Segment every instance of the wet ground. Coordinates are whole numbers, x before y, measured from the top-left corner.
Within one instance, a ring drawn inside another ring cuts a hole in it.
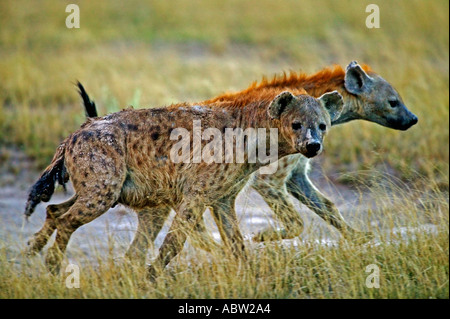
[[[26,247],[27,240],[44,224],[46,203],[40,204],[27,223],[23,214],[29,188],[39,176],[39,172],[33,168],[32,162],[18,150],[9,150],[8,161],[3,163],[0,169],[0,247],[7,247],[8,255],[13,259]],[[83,226],[74,233],[68,246],[67,255],[70,260],[82,256],[94,261],[99,256],[106,256],[121,257],[132,240],[137,226],[136,213],[122,206],[118,205],[94,221]],[[334,202],[340,210],[345,219],[356,228],[363,228],[370,223],[375,223],[368,217],[368,211],[376,209],[376,202],[369,192],[363,193],[348,186],[331,181],[320,173],[320,169],[312,169],[311,178],[316,186]],[[236,207],[242,231],[249,244],[252,234],[269,226],[278,227],[268,206],[254,190],[249,189],[240,194],[237,200]],[[305,230],[300,238],[283,241],[287,244],[301,245],[305,241],[331,245],[336,244],[340,237],[337,231],[327,225],[316,215],[292,198],[298,211],[305,223]],[[59,203],[70,197],[73,192],[69,184],[68,191],[65,195],[60,187],[49,203]],[[208,210],[204,216],[208,227],[216,240],[220,242],[220,237]],[[156,240],[156,246],[161,245],[174,214],[173,211]],[[434,226],[427,224],[423,228],[430,231],[435,231]],[[396,231],[401,232],[405,230],[400,227]]]

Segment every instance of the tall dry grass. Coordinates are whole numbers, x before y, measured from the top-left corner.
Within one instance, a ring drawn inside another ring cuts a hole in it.
[[[192,248],[183,250],[160,275],[154,284],[146,280],[146,268],[134,261],[127,261],[107,252],[98,252],[94,260],[76,247],[71,248],[72,259],[64,263],[61,274],[55,276],[48,273],[41,258],[16,255],[16,259],[11,259],[12,253],[3,248],[0,254],[0,298],[449,298],[448,274],[449,243],[448,216],[448,199],[439,190],[430,193],[417,189],[410,189],[402,195],[392,195],[392,189],[403,186],[384,180],[384,186],[372,190],[377,196],[377,211],[371,212],[368,218],[371,222],[363,227],[375,233],[375,240],[366,244],[357,244],[345,241],[330,242],[328,237],[316,235],[308,240],[278,241],[262,245],[248,242],[248,258],[244,261],[235,260],[221,249],[208,252]],[[66,279],[73,273],[64,271],[69,262],[80,267],[80,287],[71,289],[66,287]],[[367,287],[368,276],[373,272],[366,269],[372,264],[379,268],[379,288]],[[118,245],[114,237],[106,238],[111,246]]]

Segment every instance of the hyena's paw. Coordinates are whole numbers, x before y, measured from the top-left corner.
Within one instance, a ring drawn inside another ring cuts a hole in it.
[[[146,264],[147,254],[147,250],[143,251],[138,251],[132,248],[129,248],[126,252],[124,256],[115,259],[118,263],[131,264],[136,264],[144,266]]]
[[[148,265],[147,272],[147,281],[152,284],[156,282],[156,280],[160,274],[160,271],[157,270],[155,266],[151,265]]]
[[[36,236],[33,236],[32,238],[28,240],[27,245],[22,253],[26,256],[30,257],[34,256],[40,252],[43,248],[45,245],[47,241],[40,238]]]
[[[254,237],[253,235],[253,241],[260,242],[269,241],[273,241],[285,239],[291,239],[297,237],[301,234],[301,230],[296,230],[298,231],[293,230],[289,231],[283,228],[277,229],[271,228],[267,228],[263,230],[258,232]]]
[[[62,260],[64,255],[60,252],[50,248],[47,252],[47,255],[45,260],[45,264],[48,270],[51,274],[55,275],[59,274]]]
[[[31,257],[35,256],[38,252],[39,251],[34,248],[36,245],[35,241],[32,239],[30,239],[27,243],[25,248],[23,249],[22,254],[27,257]]]

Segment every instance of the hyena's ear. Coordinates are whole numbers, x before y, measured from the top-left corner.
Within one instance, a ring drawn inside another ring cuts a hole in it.
[[[356,61],[352,61],[347,67],[346,70],[344,82],[345,87],[347,90],[349,92],[356,95],[361,94],[364,90],[368,88],[368,85],[372,82],[372,78],[366,73]]]
[[[337,91],[332,91],[334,92],[329,92],[324,94],[320,97],[318,99],[319,101],[322,105],[328,112],[330,116],[332,122],[338,119],[343,109],[344,103],[342,95]]]
[[[268,108],[268,114],[271,119],[279,119],[282,113],[297,99],[292,93],[288,91],[284,91],[275,97],[270,104]]]

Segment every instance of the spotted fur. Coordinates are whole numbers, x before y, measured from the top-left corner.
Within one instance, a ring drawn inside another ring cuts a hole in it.
[[[218,163],[175,163],[170,160],[170,151],[176,142],[169,137],[172,129],[182,127],[192,132],[193,120],[201,120],[203,128],[267,128],[274,127],[278,129],[278,158],[299,152],[309,157],[317,155],[319,150],[311,154],[307,144],[312,135],[321,144],[326,131],[318,132],[319,123],[331,126],[330,114],[338,114],[342,107],[342,97],[336,92],[326,94],[318,99],[312,98],[301,90],[294,90],[298,97],[289,92],[280,93],[276,90],[265,90],[261,95],[250,103],[239,101],[218,102],[211,104],[178,104],[165,108],[136,110],[130,109],[89,120],[78,130],[65,139],[46,172],[53,172],[56,167],[63,166],[75,189],[75,196],[60,205],[50,205],[47,209],[47,218],[42,229],[31,240],[28,252],[35,253],[41,249],[56,228],[57,232],[55,244],[48,251],[46,262],[51,270],[57,271],[70,236],[76,229],[100,216],[116,203],[120,203],[138,211],[153,207],[157,213],[159,207],[169,206],[175,209],[177,214],[160,250],[156,265],[165,266],[181,249],[188,233],[198,222],[206,205],[213,204],[218,199],[235,192],[237,185],[260,167],[261,163],[226,164]],[[304,129],[294,129],[292,123],[304,123]],[[149,275],[154,278],[155,267],[151,267]],[[234,229],[236,236],[242,237],[238,229]],[[28,216],[33,211],[27,207]]]

